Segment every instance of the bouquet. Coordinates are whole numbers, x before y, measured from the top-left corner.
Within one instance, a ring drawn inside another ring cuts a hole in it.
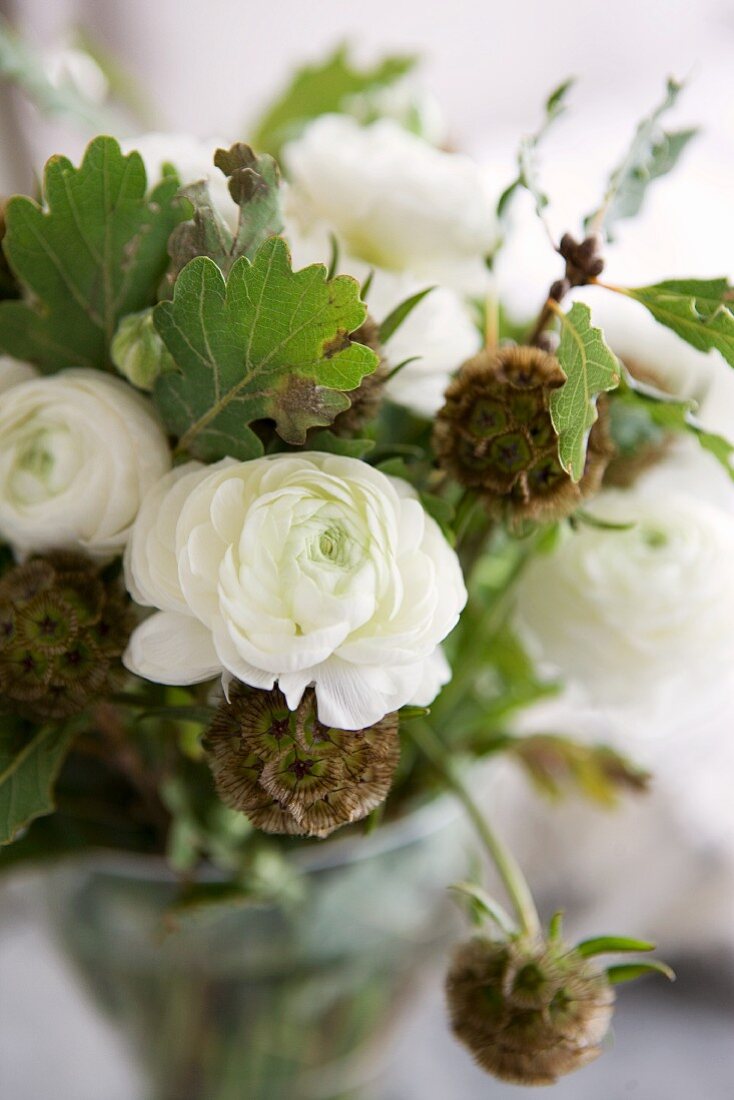
[[[509,755],[546,791],[573,786],[602,803],[646,786],[647,775],[614,749],[546,732],[518,732],[516,714],[561,690],[539,658],[619,699],[632,662],[654,687],[657,663],[690,647],[690,623],[670,621],[646,592],[668,567],[672,544],[696,531],[713,556],[734,546],[733,524],[696,503],[677,511],[642,488],[645,478],[687,436],[730,471],[732,444],[704,427],[664,371],[604,335],[583,293],[628,299],[686,345],[734,363],[733,293],[726,280],[679,277],[634,288],[606,280],[604,251],[619,222],[638,213],[654,180],[674,167],[694,132],[663,129],[681,86],[669,81],[664,101],[639,125],[597,208],[550,244],[559,268],[535,318],[521,323],[505,309],[498,263],[515,230],[515,197],[528,191],[544,224],[548,201],[539,179],[538,148],[568,99],[569,82],[548,97],[542,127],[520,142],[515,178],[496,190],[472,159],[442,147],[433,107],[406,79],[413,61],[391,57],[370,70],[357,70],[342,49],[321,65],[301,70],[244,141],[216,146],[181,136],[94,137],[78,166],[60,154],[47,161],[39,193],[3,202],[0,323],[0,827],[5,864],[97,848],[165,854],[188,897],[206,895],[199,869],[214,866],[234,898],[257,898],[276,888],[255,871],[263,853],[285,864],[295,847],[320,844],[339,830],[370,831],[447,788],[458,797],[506,891],[500,905],[477,872],[452,886],[474,931],[455,950],[446,981],[450,1026],[486,1072],[520,1084],[548,1084],[598,1057],[611,1020],[616,984],[668,967],[641,955],[654,945],[614,933],[567,943],[559,912],[543,922],[517,861],[496,835],[470,777],[472,761]],[[713,629],[730,630],[729,592],[711,592],[706,562],[694,560],[703,600],[721,604]],[[59,108],[59,88],[26,81],[43,107]],[[634,631],[618,607],[633,584]]]

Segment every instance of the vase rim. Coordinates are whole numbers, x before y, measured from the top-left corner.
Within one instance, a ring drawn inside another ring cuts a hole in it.
[[[400,818],[379,827],[373,834],[332,839],[292,851],[289,855],[299,871],[306,873],[317,873],[382,855],[424,839],[455,822],[461,816],[461,806],[450,794],[443,794],[413,809]],[[163,855],[100,848],[69,857],[74,863],[101,871],[105,874],[143,881],[180,881],[180,876],[168,864]],[[223,881],[228,877],[226,873],[209,864],[197,870],[195,877],[197,881],[205,883]]]

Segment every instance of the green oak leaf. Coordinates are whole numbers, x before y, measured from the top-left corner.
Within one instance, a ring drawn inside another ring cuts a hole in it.
[[[715,350],[721,353],[730,365],[734,367],[734,290],[725,277],[705,280],[693,279],[676,279],[638,288],[612,288],[643,305],[659,323],[673,330],[677,335],[697,349],[704,352]]]
[[[618,221],[635,216],[642,206],[648,186],[654,180],[670,172],[676,165],[683,151],[698,131],[693,129],[666,132],[659,127],[660,119],[676,102],[684,85],[671,79],[667,83],[666,96],[654,111],[640,122],[625,157],[612,173],[601,206],[584,219],[585,232],[602,232],[611,240],[611,228]]]
[[[158,378],[153,396],[166,425],[179,439],[179,450],[210,462],[226,455],[245,460],[262,454],[262,443],[250,424],[263,419],[273,420],[280,436],[290,444],[303,444],[309,428],[327,426],[351,404],[344,391],[356,389],[364,376],[375,369],[379,359],[372,350],[348,339],[367,316],[357,282],[347,275],[327,280],[325,266],[318,264],[293,272],[286,242],[276,236],[264,241],[251,264],[244,256],[234,263],[227,282],[214,262],[205,256],[192,260],[176,280],[173,301],[160,303],[155,310],[155,323],[178,368]]]
[[[0,845],[9,844],[31,820],[54,811],[52,789],[75,732],[71,727],[63,727],[57,724],[43,727],[30,734],[22,732],[21,725],[6,717],[0,730]]]
[[[6,234],[2,245],[11,267],[26,294],[28,300],[0,302],[0,350],[34,363],[47,373],[70,366],[112,369],[109,347],[121,316],[142,310],[156,301],[156,288],[168,265],[167,242],[173,228],[188,214],[187,204],[177,199],[178,180],[169,175],[146,197],[146,174],[141,157],[134,152],[124,157],[116,140],[100,136],[91,142],[78,169],[65,157],[54,156],[46,164],[44,179],[44,206],[22,195],[11,198],[6,209]]]
[[[600,393],[614,389],[621,381],[618,359],[605,343],[602,331],[591,324],[590,310],[584,303],[576,302],[567,314],[557,311],[561,324],[561,338],[556,355],[566,376],[566,382],[551,395],[550,410],[553,425],[559,437],[559,458],[562,466],[574,481],[579,481],[584,473],[588,435],[597,417],[596,401]]]
[[[267,155],[256,156],[247,144],[237,143],[227,150],[217,149],[213,163],[228,177],[230,194],[239,211],[236,232],[232,232],[212,203],[206,182],[198,182],[183,189],[182,193],[192,204],[194,211],[193,219],[179,224],[170,236],[169,249],[172,263],[168,273],[168,280],[171,285],[183,267],[196,256],[210,256],[226,275],[238,257],[245,255],[250,261],[264,240],[281,232],[283,227],[279,188],[279,170],[273,158]]]
[[[688,433],[697,439],[701,447],[713,454],[734,481],[734,445],[721,435],[706,430],[695,417],[696,401],[677,398],[638,381],[625,372],[624,383],[614,400],[614,405],[646,418],[649,424],[663,434],[667,432]],[[644,440],[645,423],[637,425],[640,436]]]
[[[394,83],[416,66],[417,58],[410,56],[388,56],[371,68],[358,70],[351,65],[346,46],[341,45],[323,62],[302,68],[295,73],[290,83],[266,111],[256,126],[253,143],[257,148],[278,156],[283,145],[297,136],[308,122],[324,114],[340,112],[351,96],[373,92]]]

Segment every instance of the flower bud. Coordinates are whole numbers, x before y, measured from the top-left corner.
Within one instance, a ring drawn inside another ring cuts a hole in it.
[[[476,491],[492,514],[506,509],[514,519],[554,520],[570,514],[584,498],[598,489],[611,452],[605,424],[604,407],[600,401],[600,418],[590,432],[585,472],[579,482],[575,484],[561,466],[558,456],[558,439],[549,412],[551,393],[565,382],[565,376],[556,358],[539,348],[511,346],[492,353],[486,349],[468,361],[446,391],[446,401],[438,416],[434,433],[434,444],[440,465],[461,484]]]
[[[35,721],[68,717],[79,712],[109,689],[132,626],[129,604],[121,590],[106,580],[93,564],[80,556],[59,552],[28,561],[5,572],[0,579],[0,711],[9,710]]]
[[[586,1065],[598,1056],[613,1014],[614,994],[605,974],[594,964],[560,942],[533,943],[520,938],[499,942],[478,936],[457,948],[447,978],[447,995],[452,1027],[457,1038],[469,1049],[482,1069],[503,1080],[524,1086],[553,1084],[558,1078]]]
[[[219,795],[227,805],[246,814],[254,825],[267,832],[325,837],[338,828],[362,818],[383,801],[388,793],[399,757],[398,716],[391,713],[367,729],[348,731],[327,727],[317,719],[315,692],[307,690],[296,711],[290,711],[282,693],[276,689],[268,691],[253,689],[239,683],[232,686],[229,702],[222,702],[207,732],[205,744]]]
[[[157,378],[161,373],[174,367],[174,361],[154,325],[152,307],[139,312],[127,315],[120,322],[111,343],[111,358],[118,371],[138,388],[147,391],[152,391]]]

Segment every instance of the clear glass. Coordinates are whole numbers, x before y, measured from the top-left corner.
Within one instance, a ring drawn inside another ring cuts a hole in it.
[[[441,800],[371,834],[302,849],[295,858],[304,875],[304,895],[292,906],[251,905],[206,909],[178,924],[170,916],[179,886],[160,860],[109,853],[61,863],[48,874],[48,894],[52,920],[66,954],[75,963],[97,1001],[128,1036],[150,1086],[147,1100],[351,1100],[384,1069],[382,1053],[426,963],[444,950],[452,917],[444,887],[463,873],[464,830],[453,802]]]

